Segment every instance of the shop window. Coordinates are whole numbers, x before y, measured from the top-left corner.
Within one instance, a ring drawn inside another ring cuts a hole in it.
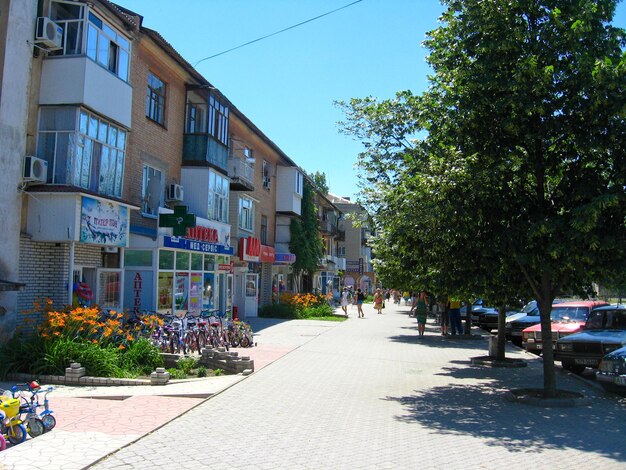
[[[182,315],[186,313],[188,309],[189,295],[189,273],[183,272],[185,273],[176,273],[175,278],[174,300],[174,304],[175,314]]]
[[[161,250],[159,252],[159,269],[174,270],[174,261],[175,251]]]
[[[111,271],[103,271],[105,270],[99,272],[98,287],[98,298],[97,296],[98,305],[103,308],[116,309],[122,305],[121,292],[121,270]]]
[[[172,307],[173,291],[173,283],[174,277],[173,273],[169,272],[160,272],[158,280],[158,311],[164,313],[171,312]]]
[[[191,256],[191,269],[194,270],[202,270],[203,268],[203,256],[202,254],[192,253]]]
[[[204,255],[204,270],[207,271],[214,271],[215,269],[215,256],[213,255]]]
[[[152,251],[142,250],[125,250],[124,255],[124,265],[127,267],[152,267]]]
[[[190,266],[190,254],[185,252],[179,252],[176,252],[176,270],[188,270]]]

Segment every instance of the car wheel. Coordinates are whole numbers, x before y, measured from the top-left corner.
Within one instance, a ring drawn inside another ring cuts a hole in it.
[[[585,366],[562,362],[562,365],[563,369],[576,374],[579,375],[583,373],[583,372],[586,368]]]

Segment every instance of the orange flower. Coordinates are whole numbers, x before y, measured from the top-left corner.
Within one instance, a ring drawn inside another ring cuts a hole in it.
[[[125,348],[125,346],[124,345],[120,345],[119,348],[120,350],[124,350]]]

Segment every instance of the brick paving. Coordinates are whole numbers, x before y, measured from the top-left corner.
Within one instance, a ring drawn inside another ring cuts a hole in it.
[[[204,402],[194,398],[172,397],[179,405],[168,405],[166,397],[137,396],[141,387],[132,387],[132,397],[115,404],[108,400],[87,400],[116,407],[115,416],[107,420],[111,426],[78,422],[45,435],[0,453],[0,468],[80,468],[109,469],[153,468],[270,469],[353,468],[500,469],[507,465],[537,469],[626,468],[626,402],[613,395],[605,394],[575,377],[558,371],[559,388],[582,391],[593,400],[590,406],[571,408],[541,408],[503,400],[505,389],[542,386],[542,362],[513,347],[506,355],[527,359],[529,367],[504,369],[470,365],[470,357],[486,355],[487,341],[442,338],[429,320],[425,337],[418,338],[415,320],[407,317],[408,308],[389,304],[384,315],[376,315],[370,306],[365,306],[366,319],[351,318],[343,323],[303,321],[284,322],[258,319],[255,326],[257,347],[245,351],[255,360],[255,374],[220,384],[214,391],[224,390]],[[167,407],[174,415],[191,410],[161,427],[152,415]],[[200,390],[200,381],[163,388],[173,394]],[[135,424],[114,425],[126,415],[146,414]]]

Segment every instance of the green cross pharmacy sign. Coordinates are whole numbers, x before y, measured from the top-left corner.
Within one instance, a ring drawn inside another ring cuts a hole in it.
[[[159,227],[169,227],[173,228],[173,236],[185,236],[187,232],[187,228],[196,227],[196,215],[187,213],[187,206],[175,206],[173,214],[159,214]]]

